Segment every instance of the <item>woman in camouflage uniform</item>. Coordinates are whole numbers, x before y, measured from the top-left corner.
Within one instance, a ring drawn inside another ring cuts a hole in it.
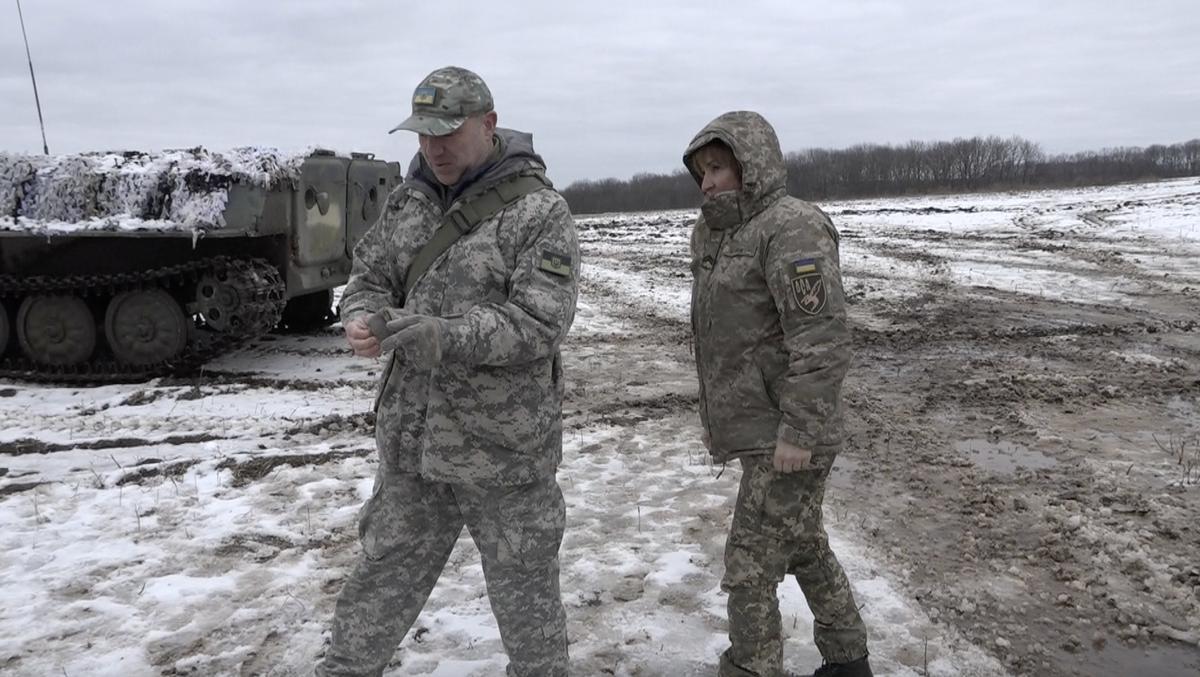
[[[771,125],[757,113],[741,111],[722,114],[695,136],[683,160],[706,196],[691,242],[693,275],[692,321],[700,386],[700,409],[705,441],[715,463],[739,460],[743,470],[731,529],[727,542],[722,587],[728,594],[730,648],[720,657],[720,677],[782,676],[782,634],[776,587],[788,572],[796,577],[815,618],[814,635],[825,664],[813,674],[820,677],[870,677],[865,630],[843,570],[828,545],[821,512],[826,478],[843,441],[841,385],[851,359],[838,252],[838,233],[827,216],[815,206],[786,195],[786,172],[778,139]]]

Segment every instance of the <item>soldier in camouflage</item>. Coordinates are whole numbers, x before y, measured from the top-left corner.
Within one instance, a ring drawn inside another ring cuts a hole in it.
[[[578,250],[573,221],[564,199],[544,179],[544,165],[528,134],[497,128],[492,96],[484,82],[470,70],[448,67],[431,72],[414,91],[411,116],[397,127],[419,134],[420,149],[403,184],[390,195],[383,216],[356,246],[352,273],[340,306],[348,341],[357,355],[389,357],[377,398],[376,438],[380,462],[372,495],[361,510],[359,525],[362,553],[337,599],[330,646],[316,673],[321,676],[380,675],[426,602],[464,525],[479,549],[489,597],[513,677],[559,677],[567,674],[568,658],[564,610],[560,595],[558,554],[564,530],[565,504],[554,474],[561,458],[562,369],[558,346],[572,324],[577,296]],[[413,263],[442,227],[458,228],[448,247],[425,267]],[[543,181],[530,191],[513,192],[514,179],[525,177]],[[503,209],[485,206],[498,195],[504,199]]]
[[[692,314],[704,439],[715,463],[739,460],[743,470],[726,551],[722,587],[728,594],[730,648],[720,656],[720,677],[781,677],[783,669],[781,622],[776,589],[787,573],[795,576],[815,618],[815,642],[825,662],[814,674],[821,677],[870,677],[865,630],[845,574],[829,546],[821,520],[825,481],[843,442],[841,387],[851,357],[839,263],[838,234],[829,218],[817,207],[786,195],[783,157],[774,129],[757,113],[740,111],[720,115],[693,138],[683,160],[705,194],[691,242],[693,275]]]

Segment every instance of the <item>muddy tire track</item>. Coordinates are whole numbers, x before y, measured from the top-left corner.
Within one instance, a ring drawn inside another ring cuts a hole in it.
[[[1148,430],[1170,430],[1187,423],[1172,407],[1200,395],[1199,324],[1186,316],[1187,299],[1172,298],[1174,312],[1101,308],[953,287],[893,315],[903,325],[887,330],[856,329],[856,363],[845,386],[854,471],[831,496],[830,510],[862,515],[863,534],[882,548],[931,617],[961,630],[1018,674],[1117,676],[1143,673],[1147,654],[1184,669],[1200,659],[1193,619],[1200,618],[1200,573],[1193,549],[1200,540],[1193,504],[1200,496],[1200,487],[1171,485],[1169,459],[1115,466],[1103,461],[1096,437],[1114,433],[1148,441]],[[1111,419],[1097,422],[1088,417],[1099,410],[1136,423],[1123,431]],[[1153,553],[1154,564],[1146,568],[1138,553]],[[1118,358],[1146,354],[1142,361]],[[998,458],[1016,467],[1001,469]]]

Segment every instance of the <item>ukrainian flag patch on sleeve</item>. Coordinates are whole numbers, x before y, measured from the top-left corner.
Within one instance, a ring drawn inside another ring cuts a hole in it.
[[[793,267],[792,275],[801,275],[818,271],[817,270],[817,259],[811,258],[795,260],[792,265]]]
[[[539,269],[548,273],[565,278],[571,278],[571,265],[572,261],[571,257],[552,250],[542,248],[540,251],[539,264]]]

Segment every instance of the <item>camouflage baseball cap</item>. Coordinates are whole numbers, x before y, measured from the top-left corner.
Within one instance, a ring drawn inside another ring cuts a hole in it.
[[[493,98],[486,84],[478,75],[464,68],[450,66],[437,69],[425,77],[414,91],[412,99],[412,115],[388,132],[406,130],[426,135],[439,136],[450,134],[460,126],[468,116],[493,111]]]

